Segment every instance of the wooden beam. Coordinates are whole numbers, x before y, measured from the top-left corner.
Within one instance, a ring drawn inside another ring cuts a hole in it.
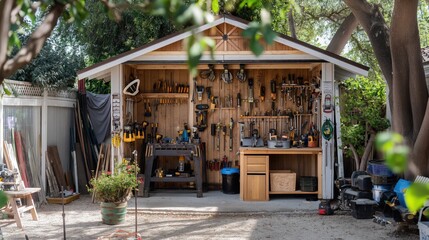
[[[314,67],[314,63],[266,63],[266,64],[263,63],[259,64],[245,64],[245,69],[311,69]],[[189,67],[185,64],[170,64],[167,63],[163,64],[128,64],[139,70],[157,70],[161,69],[170,70],[187,70]],[[228,69],[240,69],[240,64],[228,64]],[[209,65],[205,64],[200,64],[196,69],[207,69]],[[214,69],[223,69],[223,64],[214,64]]]

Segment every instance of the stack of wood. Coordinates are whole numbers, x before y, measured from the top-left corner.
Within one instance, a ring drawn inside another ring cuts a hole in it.
[[[93,131],[93,127],[91,124],[87,110],[86,94],[81,92],[78,95],[78,100],[77,105],[75,108],[75,126],[76,130],[73,130],[72,137],[72,152],[74,149],[75,152],[74,156],[76,156],[77,169],[78,169],[77,175],[80,192],[85,192],[90,179],[93,175],[90,173],[95,171],[98,163],[99,155],[99,146]],[[78,133],[77,134],[77,139],[73,139],[74,132]]]
[[[98,156],[97,166],[96,170],[94,174],[94,177],[97,178],[104,172],[113,171],[112,167],[111,152],[111,145],[109,144],[108,143],[107,147],[103,144],[102,143],[100,149],[100,153]],[[95,202],[95,192],[93,192],[92,199],[93,202]]]
[[[41,187],[42,183],[40,174],[41,170],[41,162],[36,160],[34,149],[31,143],[28,133],[23,133],[12,128],[10,137],[11,141],[3,141],[3,150],[5,162],[8,169],[12,170],[16,169],[18,171],[19,179],[21,183],[19,187],[21,189],[28,187]],[[46,201],[44,190],[38,192],[34,199],[37,203],[42,203]]]

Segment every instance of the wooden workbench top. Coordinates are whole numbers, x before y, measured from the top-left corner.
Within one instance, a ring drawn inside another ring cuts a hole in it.
[[[240,150],[239,148],[241,154],[317,154],[322,152],[322,148],[291,148],[285,149],[287,148],[277,148],[257,147],[240,147]]]

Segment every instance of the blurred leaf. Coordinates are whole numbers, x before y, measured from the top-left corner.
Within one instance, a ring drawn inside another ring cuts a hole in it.
[[[217,0],[212,0],[212,7],[211,5],[212,11],[216,14],[218,14],[220,9],[219,5],[219,1]]]
[[[423,207],[425,203],[429,197],[429,184],[416,183],[412,183],[406,190],[404,196],[407,207],[408,208],[410,212],[415,213],[422,207]]]
[[[403,138],[400,134],[388,131],[386,131],[381,133],[380,133],[377,135],[375,143],[376,145],[377,150],[384,152],[389,151],[394,148],[396,144],[399,144],[403,142]]]
[[[390,150],[385,152],[386,165],[395,173],[398,174],[403,173],[406,169],[408,156],[409,152],[409,148],[404,145],[400,145]]]
[[[6,206],[8,201],[8,197],[7,196],[2,189],[1,191],[0,189],[0,208],[2,208]]]

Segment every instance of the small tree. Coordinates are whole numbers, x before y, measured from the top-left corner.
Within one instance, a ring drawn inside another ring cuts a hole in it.
[[[386,100],[385,85],[381,78],[372,73],[369,78],[361,77],[354,79],[349,79],[343,82],[342,86],[346,92],[341,95],[342,108],[341,121],[342,140],[345,147],[345,153],[354,159],[356,170],[365,170],[369,159],[372,155],[375,137],[377,133],[386,129],[389,127],[389,121],[385,118],[386,112]]]

